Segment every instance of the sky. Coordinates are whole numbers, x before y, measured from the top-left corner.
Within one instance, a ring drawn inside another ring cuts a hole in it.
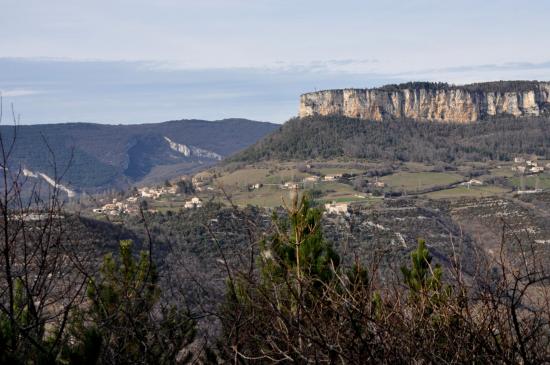
[[[416,0],[331,0],[107,0],[0,0],[0,88],[5,108],[13,104],[22,124],[65,122],[90,122],[125,124],[196,118],[211,120],[234,117],[281,123],[297,114],[299,94],[320,89],[377,87],[384,84],[411,81],[440,81],[459,84],[504,79],[550,80],[550,0],[458,0],[454,1]]]

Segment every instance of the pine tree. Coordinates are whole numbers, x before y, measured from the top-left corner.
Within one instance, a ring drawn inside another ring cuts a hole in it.
[[[300,281],[305,278],[326,282],[331,279],[334,271],[339,265],[340,260],[338,255],[334,250],[324,239],[321,225],[322,211],[318,208],[312,208],[307,195],[300,197],[296,194],[291,203],[290,207],[286,207],[287,217],[281,218],[274,214],[273,220],[277,231],[262,244],[262,256],[263,260],[261,264],[264,274],[269,274],[271,278],[275,276],[291,276]]]
[[[142,251],[137,261],[132,254],[132,241],[127,240],[120,243],[120,256],[117,261],[111,253],[105,256],[98,278],[89,280],[87,295],[89,302],[86,308],[75,315],[72,326],[72,334],[77,340],[75,346],[67,349],[66,356],[73,363],[91,364],[96,363],[146,363],[169,364],[174,363],[179,352],[194,339],[195,325],[188,312],[174,306],[164,307],[159,305],[161,295],[156,268],[147,252]]]
[[[405,282],[411,291],[415,293],[423,291],[436,290],[441,287],[441,277],[442,273],[440,265],[436,265],[432,268],[431,264],[432,258],[427,248],[424,240],[419,240],[417,249],[411,253],[411,257],[412,265],[411,269],[404,267],[401,268]]]
[[[422,302],[428,312],[432,312],[435,306],[440,306],[450,297],[451,291],[451,286],[443,286],[442,281],[442,276],[443,272],[440,264],[432,265],[432,258],[426,245],[425,240],[420,239],[416,250],[411,253],[411,263],[412,265],[410,269],[404,266],[401,269],[405,283],[409,289],[411,300],[418,302]]]

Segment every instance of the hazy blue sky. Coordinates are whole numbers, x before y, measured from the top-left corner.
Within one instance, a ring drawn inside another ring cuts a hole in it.
[[[233,117],[282,122],[297,113],[299,94],[316,89],[377,86],[386,83],[416,80],[433,80],[457,83],[502,79],[550,79],[550,0],[458,0],[454,1],[408,0],[362,1],[288,0],[105,0],[83,1],[55,0],[0,0],[0,87],[6,103],[14,103],[23,123],[90,121],[109,123],[153,122],[185,118],[215,119]]]

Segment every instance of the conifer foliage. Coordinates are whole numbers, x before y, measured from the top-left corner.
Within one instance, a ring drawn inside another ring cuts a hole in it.
[[[118,260],[111,254],[105,255],[98,279],[90,279],[87,292],[89,302],[86,308],[76,313],[72,328],[72,334],[77,341],[77,345],[68,350],[68,358],[74,363],[121,363],[168,364],[175,363],[179,352],[194,339],[195,325],[188,312],[173,306],[160,306],[161,293],[158,283],[158,274],[148,252],[142,251],[137,259],[132,256],[132,241],[126,240],[120,242],[120,250]]]
[[[323,282],[329,281],[335,268],[339,266],[339,258],[335,251],[324,239],[322,234],[321,217],[322,211],[318,208],[313,208],[305,195],[300,198],[296,196],[292,201],[290,207],[286,207],[288,217],[282,218],[275,215],[273,219],[276,230],[268,239],[263,242],[262,266],[265,274],[270,275],[279,274],[287,277],[290,275],[295,276],[295,280],[300,281],[302,277],[314,278]]]

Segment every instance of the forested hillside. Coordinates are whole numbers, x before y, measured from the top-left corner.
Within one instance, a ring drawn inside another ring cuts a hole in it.
[[[4,141],[10,141],[16,131],[16,141],[10,163],[15,167],[21,166],[35,173],[43,173],[53,178],[63,176],[63,182],[75,189],[85,189],[89,191],[118,186],[122,187],[145,180],[149,182],[160,181],[210,165],[218,161],[219,157],[226,156],[250,145],[277,127],[275,124],[258,122],[242,119],[228,119],[219,121],[184,120],[153,124],[127,125],[112,125],[80,123],[17,126],[1,126],[0,131]]]
[[[550,159],[550,118],[538,117],[518,119],[513,117],[493,119],[470,124],[420,122],[408,120],[393,120],[380,122],[331,116],[323,117],[294,118],[288,121],[277,131],[228,160],[251,162],[263,160],[296,160],[343,157],[369,159],[409,161],[433,163],[442,162],[496,160],[509,160],[518,154],[533,154]]]

